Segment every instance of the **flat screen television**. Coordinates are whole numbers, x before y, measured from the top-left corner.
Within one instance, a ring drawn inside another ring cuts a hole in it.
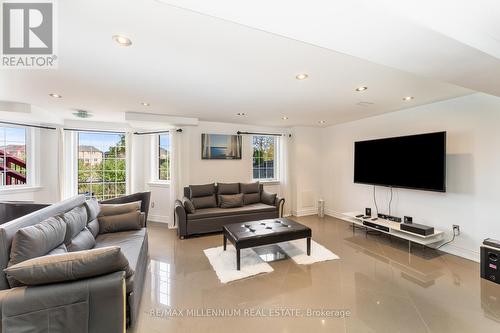
[[[407,136],[355,142],[354,165],[354,183],[423,190],[442,192],[446,192],[446,132],[431,133]]]

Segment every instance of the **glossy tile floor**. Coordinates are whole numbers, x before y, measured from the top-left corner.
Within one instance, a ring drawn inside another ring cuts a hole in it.
[[[406,251],[408,243],[378,235],[367,235],[361,230],[356,230],[354,236],[349,224],[333,218],[309,217],[293,218],[313,229],[313,239],[339,255],[341,259],[301,267],[290,260],[271,262],[274,272],[222,285],[202,251],[207,248],[221,245],[222,234],[179,240],[175,231],[157,225],[149,227],[150,243],[150,263],[138,322],[131,332],[302,332],[500,332],[500,286],[480,279],[478,264],[458,257],[415,246],[411,255]],[[349,310],[350,316],[336,316],[332,313],[317,313],[312,317],[307,317],[308,309]],[[226,317],[200,317],[221,309],[226,309]],[[236,309],[241,310],[241,316],[229,316],[238,313]],[[280,312],[287,316],[276,316]]]

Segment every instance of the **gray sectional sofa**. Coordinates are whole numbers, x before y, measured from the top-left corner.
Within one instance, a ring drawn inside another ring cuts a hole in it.
[[[97,217],[101,208],[95,200],[88,200],[82,195],[51,205],[6,223],[0,225],[0,332],[107,332],[122,332],[136,320],[146,272],[148,252],[148,235],[145,226],[150,193],[145,192],[112,200],[116,204],[134,203],[139,208],[138,200],[144,204],[142,210],[136,209],[138,225],[134,230],[100,233]],[[20,254],[46,252],[52,245],[62,241],[50,233],[57,234],[60,223],[64,223],[64,243],[39,256],[15,265],[14,258],[18,261]],[[27,238],[42,232],[38,245],[22,250],[19,231]],[[23,271],[27,280],[16,281],[11,273],[12,269],[34,261],[38,263],[28,267],[32,270]],[[92,256],[86,256],[97,252],[108,252],[108,263],[97,263]],[[61,248],[65,248],[60,258],[84,257],[69,265],[59,261],[56,255],[61,253]],[[36,266],[40,261],[53,262],[51,266]],[[67,274],[70,278],[61,281],[61,276]],[[111,221],[111,227],[116,226],[116,221]],[[107,274],[98,274],[104,270]],[[57,274],[54,281],[54,270]]]
[[[184,188],[184,199],[175,201],[175,220],[178,225],[178,235],[182,239],[192,235],[209,233],[222,231],[222,226],[226,224],[277,218],[281,216],[283,211],[284,199],[279,197],[275,194],[264,191],[263,184],[257,182],[253,183],[224,183],[200,185],[192,185]]]

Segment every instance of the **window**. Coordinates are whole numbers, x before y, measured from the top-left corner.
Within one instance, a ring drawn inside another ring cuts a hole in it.
[[[125,134],[113,133],[78,132],[78,193],[90,195],[95,197],[100,200],[122,196],[126,194],[126,157]]]
[[[27,133],[26,128],[14,127],[0,127],[0,186],[7,186],[27,184]]]
[[[278,178],[277,171],[277,137],[273,136],[256,135],[252,137],[253,155],[253,179],[258,180],[275,180]]]
[[[158,169],[157,172],[159,181],[170,181],[170,138],[169,134],[160,134],[158,137],[158,161],[157,165]]]

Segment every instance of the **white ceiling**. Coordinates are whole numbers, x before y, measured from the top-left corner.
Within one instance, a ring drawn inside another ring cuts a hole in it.
[[[272,126],[317,125],[319,120],[327,120],[327,125],[353,120],[480,91],[500,95],[499,37],[495,17],[496,4],[492,2],[486,11],[469,8],[474,21],[481,20],[481,25],[471,26],[472,22],[462,22],[468,16],[435,7],[430,16],[426,14],[424,1],[419,1],[422,7],[391,8],[390,0],[377,2],[356,0],[344,1],[284,1],[168,0],[172,5],[152,0],[137,1],[129,0],[74,0],[58,2],[59,22],[59,70],[0,70],[0,100],[16,101],[34,104],[71,118],[71,109],[86,109],[96,114],[92,120],[123,121],[125,111],[143,112],[198,118],[202,120],[247,123]],[[118,47],[110,38],[115,34],[124,34],[132,39],[133,45],[128,48]],[[309,79],[300,82],[294,78],[297,73],[309,73]],[[354,92],[355,88],[362,85],[370,87],[365,93]],[[62,99],[53,99],[47,95],[53,92],[63,95]],[[414,100],[404,103],[402,96],[415,96]],[[150,107],[140,106],[141,100],[151,103]],[[358,102],[370,102],[369,106],[359,106]],[[244,117],[237,116],[238,111],[246,113]]]

